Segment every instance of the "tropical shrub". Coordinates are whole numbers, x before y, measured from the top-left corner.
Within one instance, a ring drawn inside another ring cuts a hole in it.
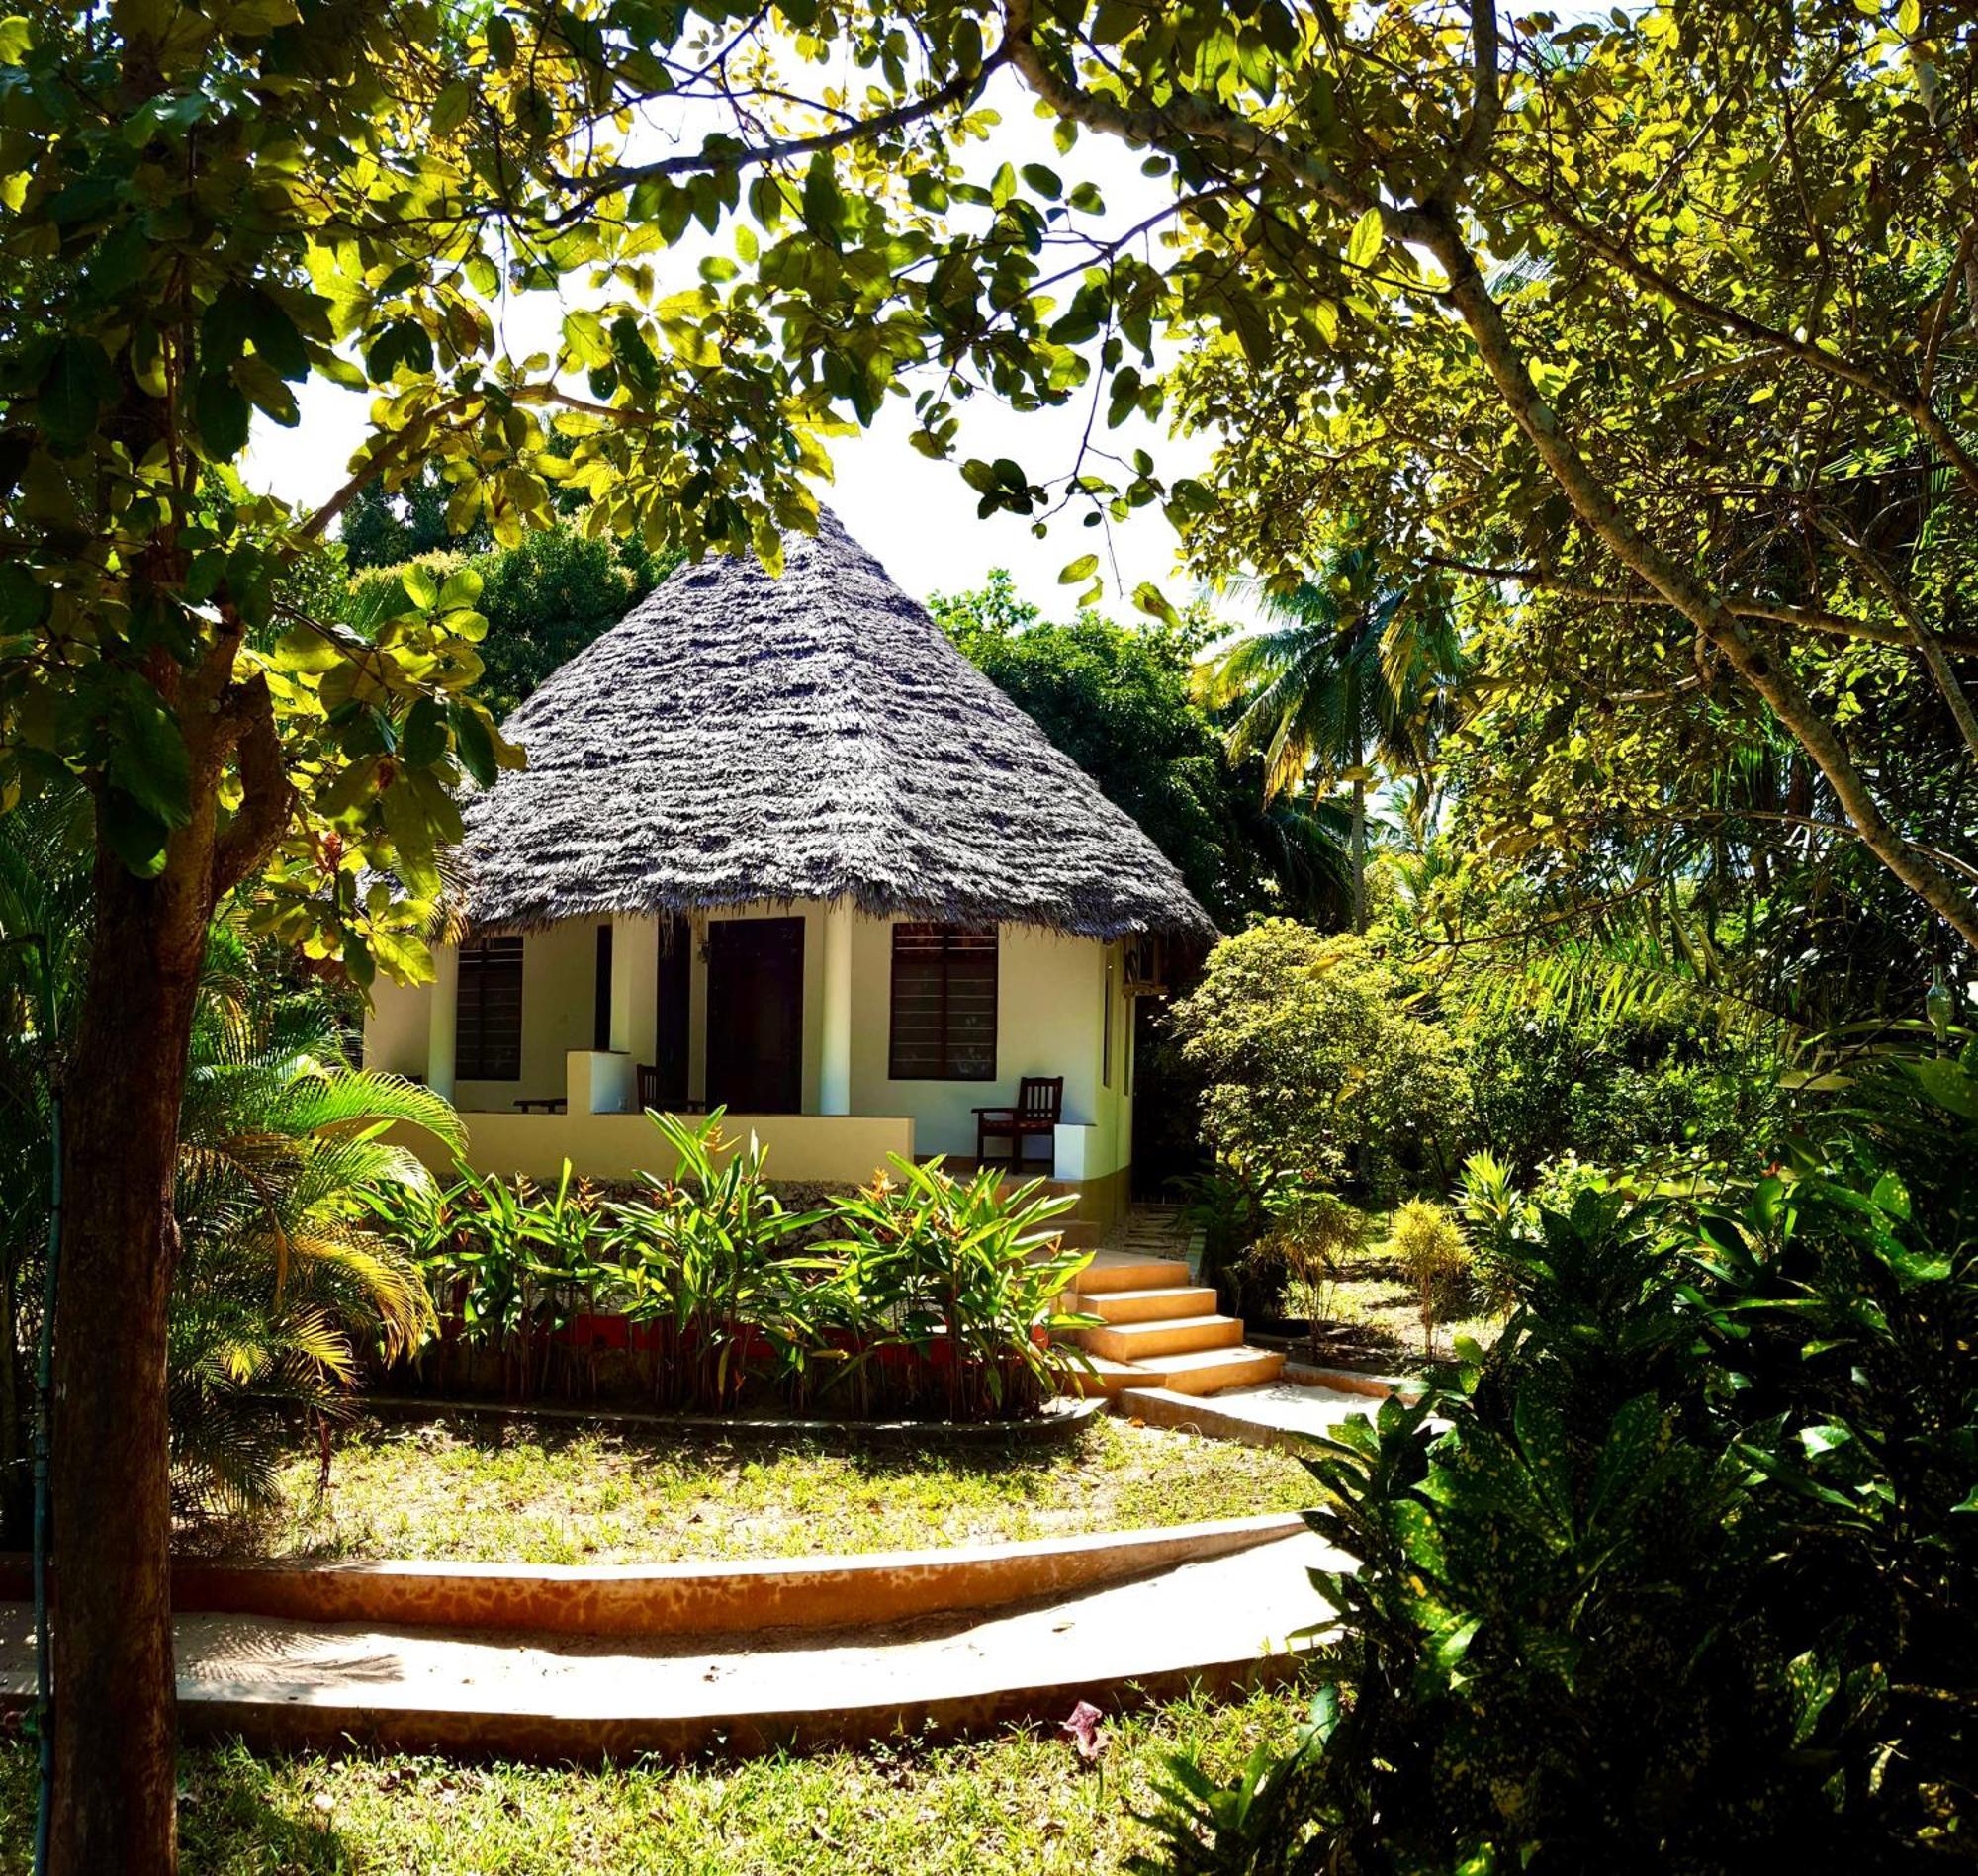
[[[1440,1324],[1467,1302],[1471,1266],[1470,1247],[1462,1232],[1443,1206],[1427,1200],[1410,1200],[1394,1210],[1384,1251],[1398,1264],[1416,1297],[1427,1352],[1434,1354]]]
[[[752,1391],[797,1409],[977,1420],[1022,1417],[1066,1386],[1083,1358],[1050,1338],[1087,1320],[1064,1313],[1056,1300],[1086,1260],[1063,1249],[1048,1223],[1070,1201],[1044,1197],[1037,1182],[1009,1193],[993,1170],[959,1182],[935,1165],[896,1162],[897,1174],[800,1212],[786,1207],[768,1181],[761,1143],[726,1138],[719,1110],[697,1122],[652,1114],[673,1170],[642,1176],[639,1193],[607,1197],[572,1177],[568,1163],[555,1190],[465,1171],[444,1195],[390,1194],[379,1210],[426,1273],[441,1308],[440,1342],[419,1364],[423,1381],[438,1389],[497,1387],[510,1399],[598,1393],[605,1360],[619,1358],[619,1381],[660,1406],[725,1413],[745,1404]]]
[[[1513,1316],[1488,1354],[1471,1345],[1418,1403],[1387,1402],[1374,1422],[1347,1422],[1311,1465],[1327,1495],[1310,1522],[1359,1565],[1322,1578],[1328,1688],[1294,1753],[1256,1757],[1233,1788],[1177,1765],[1158,1818],[1161,1870],[1238,1872],[1663,1871],[1718,1876],[1762,1867],[1814,1872],[1967,1863],[1977,1762],[1978,1432],[1978,1054],[1880,1063],[1783,1150],[1776,1171],[1722,1190],[1699,1214],[1685,1202],[1583,1190],[1566,1212],[1541,1207],[1506,1233]]]
[[[431,1180],[413,1155],[382,1136],[395,1122],[420,1128],[449,1148],[463,1138],[449,1106],[423,1088],[350,1065],[346,1003],[315,978],[286,972],[230,919],[209,930],[193,1019],[172,1200],[181,1242],[167,1326],[172,1492],[180,1515],[249,1511],[267,1503],[297,1416],[340,1413],[373,1351],[403,1354],[429,1333],[433,1314],[415,1263],[368,1224],[367,1194],[427,1195]],[[54,1095],[65,1072],[93,916],[86,794],[51,786],[0,818],[0,1528],[24,1542],[35,1369],[50,1213]]]
[[[1316,1359],[1324,1326],[1333,1314],[1336,1286],[1345,1278],[1347,1262],[1364,1246],[1369,1224],[1363,1212],[1335,1195],[1295,1180],[1281,1180],[1264,1195],[1263,1206],[1270,1223],[1243,1260],[1247,1293],[1272,1299],[1284,1312],[1307,1319],[1312,1356]]]
[[[827,1362],[821,1394],[849,1393],[856,1411],[932,1411],[953,1420],[1007,1418],[1032,1410],[1069,1385],[1082,1359],[1050,1338],[1095,1319],[1064,1312],[1058,1299],[1090,1257],[1065,1248],[1047,1221],[1070,1206],[1069,1198],[1044,1196],[1041,1180],[1006,1192],[999,1171],[985,1167],[965,1181],[894,1156],[898,1181],[882,1176],[857,1195],[832,1198],[825,1227],[829,1234],[798,1262],[818,1279],[812,1297],[825,1303],[826,1338],[812,1338],[787,1378],[807,1385],[814,1363]]]
[[[1444,1031],[1408,1012],[1404,979],[1362,939],[1344,936],[1326,937],[1285,920],[1269,920],[1214,946],[1196,990],[1177,1004],[1171,1018],[1186,1059],[1204,1078],[1203,1129],[1216,1151],[1331,1188],[1346,1180],[1374,1193],[1448,1182],[1470,1117],[1470,1084],[1454,1043]]]
[[[792,1342],[792,1275],[776,1259],[781,1246],[813,1225],[821,1214],[787,1212],[765,1183],[764,1150],[753,1133],[744,1145],[724,1140],[719,1110],[694,1125],[657,1112],[649,1117],[676,1158],[675,1170],[665,1178],[644,1175],[649,1198],[613,1207],[619,1224],[612,1243],[634,1323],[648,1330],[648,1361],[655,1396],[665,1402],[722,1409],[736,1403],[752,1374],[760,1373],[773,1336]]]
[[[173,1492],[180,1511],[240,1513],[270,1506],[297,1411],[326,1419],[342,1413],[372,1355],[390,1361],[416,1351],[434,1327],[434,1312],[417,1264],[371,1225],[368,1194],[430,1192],[432,1177],[408,1149],[383,1136],[395,1124],[415,1126],[456,1150],[464,1136],[443,1099],[399,1077],[348,1067],[336,1015],[319,997],[270,999],[240,938],[224,926],[215,932],[182,1113],[174,1206],[182,1241],[168,1326]]]

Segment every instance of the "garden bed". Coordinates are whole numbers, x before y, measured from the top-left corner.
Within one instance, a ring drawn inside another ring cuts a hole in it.
[[[318,1499],[315,1443],[300,1441],[281,1478],[285,1509],[259,1523],[181,1533],[181,1546],[231,1555],[567,1563],[647,1563],[854,1553],[1033,1539],[1304,1509],[1314,1498],[1311,1476],[1293,1457],[1099,1418],[1065,1444],[909,1448],[843,1439],[654,1433],[561,1421],[436,1413],[422,1420],[360,1420],[335,1433],[328,1492]]]

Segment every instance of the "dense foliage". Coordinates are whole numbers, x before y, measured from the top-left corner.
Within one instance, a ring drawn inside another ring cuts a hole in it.
[[[1383,1192],[1424,1180],[1441,1187],[1453,1176],[1470,1123],[1471,1086],[1455,1045],[1445,1032],[1409,1013],[1407,981],[1358,938],[1324,936],[1286,920],[1267,920],[1214,948],[1199,985],[1172,1012],[1184,1058],[1205,1080],[1203,1127],[1214,1150],[1226,1158],[1327,1184],[1350,1178],[1363,1190]]]
[[[1344,828],[1339,815],[1272,797],[1261,760],[1232,760],[1216,726],[1193,694],[1195,663],[1217,629],[1204,610],[1124,628],[1087,608],[1068,624],[1042,621],[1038,608],[1019,598],[1007,574],[999,572],[978,591],[931,599],[931,610],[960,650],[1042,728],[1162,849],[1217,925],[1230,930],[1260,911],[1322,919],[1335,918],[1343,902]]]
[[[1873,1063],[1761,1179],[1725,1182],[1700,1206],[1583,1191],[1569,1210],[1523,1210],[1502,1247],[1516,1307],[1494,1349],[1476,1347],[1417,1402],[1389,1401],[1375,1423],[1348,1424],[1311,1465],[1329,1499],[1310,1521],[1357,1565],[1324,1578],[1335,1687],[1320,1699],[1304,1745],[1220,1792],[1179,1766],[1162,1870],[1740,1872],[1763,1862],[1812,1871],[1967,1861],[1978,1795],[1972,1691],[1978,1680],[1978,1049],[1965,1053]]]
[[[677,556],[655,557],[636,539],[591,539],[563,526],[531,533],[514,545],[467,555],[451,548],[420,553],[414,563],[442,581],[464,569],[480,581],[475,602],[487,628],[476,648],[482,668],[473,691],[497,719],[504,718],[550,674],[613,625],[677,560]],[[394,609],[408,558],[398,563],[361,569],[352,580],[344,612],[357,623]]]
[[[450,1109],[426,1090],[349,1064],[348,1005],[318,982],[289,975],[231,920],[210,931],[192,1038],[173,1201],[180,1245],[169,1315],[172,1489],[180,1513],[224,1514],[266,1504],[293,1414],[337,1415],[374,1352],[408,1353],[430,1332],[433,1314],[418,1270],[367,1225],[366,1195],[430,1191],[430,1176],[406,1148],[378,1137],[393,1122],[420,1129],[451,1149],[464,1139]],[[70,826],[86,809],[74,790],[45,796],[0,824],[0,1295],[6,1305],[0,1348],[0,1523],[17,1543],[27,1532],[28,1441],[51,1202],[53,1099],[67,1072],[66,1047],[90,932],[89,872],[75,860]]]
[[[606,1394],[700,1412],[727,1412],[770,1396],[789,1408],[857,1417],[901,1414],[960,1421],[1024,1417],[1070,1385],[1081,1358],[1049,1338],[1086,1320],[1066,1313],[1058,1297],[1086,1258],[1063,1248],[1047,1222],[1070,1202],[1044,1197],[1036,1182],[1009,1192],[994,1169],[964,1180],[906,1161],[859,1193],[829,1195],[816,1209],[791,1211],[767,1180],[761,1145],[724,1138],[719,1111],[694,1125],[654,1114],[669,1174],[645,1176],[639,1197],[605,1195],[565,1173],[553,1191],[468,1172],[443,1194],[405,1190],[380,1206],[384,1225],[419,1262],[441,1306],[441,1337],[420,1366],[425,1382],[444,1390],[494,1391],[514,1400]]]

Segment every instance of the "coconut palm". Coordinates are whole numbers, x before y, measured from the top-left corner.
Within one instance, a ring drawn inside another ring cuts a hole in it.
[[[1349,840],[1353,930],[1365,930],[1368,787],[1381,771],[1414,778],[1418,813],[1427,805],[1427,773],[1436,739],[1447,718],[1461,655],[1454,615],[1443,586],[1432,575],[1405,583],[1390,577],[1370,550],[1349,547],[1330,554],[1316,575],[1285,590],[1262,589],[1258,597],[1267,625],[1226,647],[1201,670],[1200,691],[1207,705],[1228,715],[1227,743],[1233,759],[1262,755],[1268,792],[1288,794],[1308,785],[1321,797],[1345,782],[1351,794]]]

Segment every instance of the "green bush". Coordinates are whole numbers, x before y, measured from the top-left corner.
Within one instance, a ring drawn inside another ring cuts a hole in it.
[[[1467,1304],[1472,1256],[1465,1236],[1442,1206],[1426,1200],[1409,1200],[1394,1211],[1384,1251],[1399,1265],[1417,1300],[1426,1351],[1434,1354],[1440,1324]]]
[[[1816,1872],[1967,1865],[1978,1757],[1978,1052],[1882,1064],[1824,1112],[1763,1178],[1722,1186],[1710,1206],[1584,1189],[1570,1207],[1514,1215],[1505,1235],[1514,1313],[1489,1353],[1474,1348],[1415,1404],[1391,1399],[1374,1422],[1346,1422],[1311,1465],[1326,1497],[1309,1521],[1358,1565],[1318,1581],[1332,1612],[1322,1654],[1332,1679],[1297,1751],[1254,1758],[1237,1787],[1219,1789],[1179,1763],[1157,1820],[1163,1849],[1141,1869],[1357,1876],[1391,1872],[1629,1871],[1727,1876],[1764,1867]]]
[[[609,629],[669,569],[635,540],[592,539],[563,527],[528,534],[516,547],[469,556],[452,549],[432,549],[411,559],[440,577],[467,568],[482,580],[478,607],[488,620],[488,632],[477,648],[485,669],[477,689],[498,719],[505,717],[554,671]],[[377,607],[379,595],[396,587],[410,561],[364,568],[351,579],[344,615],[359,625]]]
[[[1244,1259],[1245,1294],[1269,1300],[1273,1310],[1306,1319],[1310,1359],[1321,1360],[1321,1343],[1335,1311],[1335,1288],[1347,1277],[1347,1264],[1365,1245],[1369,1221],[1362,1212],[1335,1195],[1294,1180],[1279,1181],[1263,1199],[1269,1225]]]
[[[939,1167],[896,1162],[898,1174],[801,1212],[787,1209],[768,1184],[761,1144],[725,1138],[719,1110],[695,1124],[653,1114],[674,1168],[665,1176],[643,1175],[641,1196],[608,1199],[565,1171],[555,1191],[466,1171],[436,1203],[415,1195],[382,1204],[395,1236],[420,1260],[442,1310],[441,1345],[423,1362],[430,1383],[439,1388],[496,1385],[512,1399],[594,1393],[600,1385],[595,1336],[572,1332],[584,1318],[622,1316],[631,1324],[626,1357],[643,1392],[659,1406],[725,1413],[763,1392],[795,1409],[983,1420],[1026,1416],[1069,1385],[1083,1358],[1050,1336],[1085,1323],[1057,1302],[1086,1258],[1062,1248],[1048,1221],[1071,1203],[1033,1184],[1009,1193],[993,1170],[959,1182]]]
[[[1409,1013],[1404,980],[1360,938],[1323,936],[1288,921],[1271,919],[1214,946],[1197,990],[1177,1004],[1171,1019],[1187,1063],[1205,1079],[1203,1129],[1216,1152],[1330,1188],[1348,1180],[1375,1194],[1448,1183],[1469,1118],[1471,1083],[1448,1033]]]

